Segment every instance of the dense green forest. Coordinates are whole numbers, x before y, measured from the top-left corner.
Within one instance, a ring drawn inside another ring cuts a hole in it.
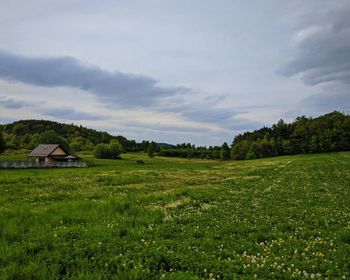
[[[350,150],[350,116],[336,111],[316,118],[298,117],[291,123],[285,123],[282,119],[270,127],[264,127],[258,130],[237,135],[233,141],[231,147],[226,143],[221,146],[197,147],[188,142],[174,146],[168,144],[145,141],[138,143],[134,140],[130,140],[122,136],[113,136],[106,132],[102,132],[71,124],[65,124],[44,120],[28,120],[18,121],[11,124],[0,125],[0,152],[4,152],[4,146],[8,149],[32,149],[41,143],[59,143],[71,152],[95,151],[96,145],[103,144],[108,144],[115,141],[120,142],[123,152],[147,152],[151,157],[156,154],[162,156],[171,157],[234,160],[250,159],[285,155],[342,151]],[[106,149],[108,146],[98,146]]]
[[[159,155],[169,157],[191,158],[212,159],[220,159],[220,147],[218,146],[211,146],[207,147],[203,146],[195,147],[197,146],[190,144],[192,143],[182,143],[184,144],[179,144],[173,147],[161,147],[159,151]]]
[[[161,148],[159,154],[165,156],[188,158],[197,158],[218,159],[227,160],[232,159],[237,160],[270,157],[281,155],[288,155],[310,153],[316,153],[342,151],[350,150],[350,116],[336,111],[316,118],[298,117],[291,123],[285,123],[282,119],[270,127],[264,127],[258,130],[237,135],[234,139],[230,148],[225,142],[221,147],[216,146],[212,147],[196,147],[190,144],[183,144],[170,148]]]
[[[285,123],[282,119],[270,127],[264,127],[258,130],[237,135],[234,139],[230,148],[225,142],[221,147],[216,146],[212,147],[196,147],[190,144],[183,144],[170,148],[164,147],[160,149],[159,154],[165,156],[188,158],[202,158],[227,160],[232,159],[237,160],[270,157],[281,155],[286,155],[343,151],[350,150],[350,116],[336,111],[316,118],[298,117],[291,123]]]
[[[232,143],[231,158],[236,160],[245,159],[250,159],[268,157],[280,155],[288,155],[308,153],[315,153],[345,151],[350,150],[350,116],[336,111],[316,118],[307,118],[304,116],[296,118],[294,122],[290,123],[286,123],[282,120],[270,127],[265,127],[255,131],[237,135]]]
[[[102,132],[72,124],[65,124],[52,121],[42,120],[22,120],[10,124],[0,125],[0,132],[2,132],[5,143],[7,149],[32,149],[41,143],[57,143],[62,145],[67,149],[71,151],[93,151],[96,145],[104,143],[107,144],[113,141],[118,141],[123,147],[124,151],[141,151],[147,149],[149,142],[144,140],[142,143],[137,143],[133,140],[129,140],[122,136],[113,136],[106,132]]]

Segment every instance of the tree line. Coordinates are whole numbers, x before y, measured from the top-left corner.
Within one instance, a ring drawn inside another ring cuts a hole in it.
[[[84,151],[94,152],[96,157],[105,158],[118,158],[121,152],[147,152],[150,157],[157,155],[169,157],[232,160],[251,159],[284,155],[345,151],[350,150],[350,116],[336,111],[316,118],[308,118],[304,116],[298,117],[291,123],[285,123],[282,119],[270,127],[264,127],[258,130],[237,135],[230,146],[226,143],[220,146],[196,146],[190,143],[186,143],[175,145],[145,141],[138,143],[134,140],[130,140],[122,136],[113,136],[106,132],[102,132],[71,124],[64,124],[56,122],[43,120],[24,120],[0,126],[0,154],[6,149],[33,149],[40,143],[53,144],[60,144],[71,153]]]
[[[105,143],[109,143],[113,140],[118,141],[124,147],[131,150],[137,146],[135,140],[129,140],[122,136],[113,136],[106,132],[102,132],[95,130],[72,124],[65,124],[52,121],[42,120],[21,120],[10,124],[0,125],[0,132],[1,130],[8,149],[32,149],[42,142],[51,139],[44,139],[48,133],[48,138],[55,136],[64,138],[69,144],[70,148],[76,151],[89,151],[94,149],[96,144]]]
[[[114,136],[108,133],[95,130],[72,124],[65,124],[52,121],[42,120],[22,120],[10,124],[0,125],[0,132],[2,136],[3,146],[10,150],[23,149],[33,150],[38,144],[46,143],[47,144],[60,144],[68,151],[73,152],[90,151],[90,152],[95,150],[96,145],[101,144],[108,144],[112,142],[119,142],[123,149],[123,151],[131,152],[146,151],[150,142],[148,141],[143,141],[142,143],[138,143],[134,140],[130,140],[122,136]]]
[[[280,155],[289,155],[309,153],[315,153],[345,151],[350,150],[350,116],[340,112],[335,111],[316,118],[308,118],[304,116],[298,117],[291,123],[285,123],[282,119],[270,127],[265,127],[251,132],[247,132],[235,136],[230,148],[226,142],[221,147],[217,146],[211,147],[196,147],[190,144],[182,144],[169,148],[160,148],[159,155],[172,157],[193,158],[218,159],[225,160],[235,160],[252,159],[277,156]]]
[[[290,123],[285,123],[282,119],[270,127],[264,127],[258,130],[251,132],[246,132],[235,137],[231,147],[231,158],[236,160],[262,158],[283,155],[289,155],[311,153],[318,153],[329,152],[346,151],[350,150],[350,116],[336,111],[316,118],[307,118],[304,116],[296,118],[294,122]]]
[[[52,121],[42,120],[23,120],[8,124],[0,125],[0,154],[6,150],[4,149],[15,150],[21,149],[32,150],[40,144],[59,144],[69,153],[87,152],[92,153],[98,158],[119,158],[122,152],[146,152],[152,157],[159,152],[161,147],[172,147],[172,145],[161,143],[156,143],[152,141],[143,141],[138,143],[134,140],[130,140],[122,136],[114,136],[108,133],[95,130],[72,124],[65,124]]]

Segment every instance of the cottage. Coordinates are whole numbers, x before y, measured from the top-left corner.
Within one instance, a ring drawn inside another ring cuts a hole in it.
[[[79,161],[81,158],[70,155],[69,154],[61,145],[57,144],[41,144],[33,150],[28,156],[31,158],[35,158],[36,162],[50,164],[50,163],[61,162],[66,162]]]

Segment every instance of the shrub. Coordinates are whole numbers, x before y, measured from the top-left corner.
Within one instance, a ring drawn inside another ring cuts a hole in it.
[[[95,153],[94,154],[96,158],[107,159],[116,159],[120,158],[120,155],[122,151],[122,147],[119,142],[115,141],[113,141],[109,144],[98,144],[95,149]]]
[[[123,149],[121,145],[118,141],[112,141],[109,145],[111,156],[111,158],[120,158],[120,154],[121,154]]]

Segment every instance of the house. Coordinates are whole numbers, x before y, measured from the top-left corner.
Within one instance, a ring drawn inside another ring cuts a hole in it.
[[[42,163],[46,163],[48,164],[58,162],[66,162],[79,161],[81,158],[70,155],[69,154],[61,145],[57,144],[39,144],[28,156],[28,157],[37,159],[36,160],[36,162]]]

